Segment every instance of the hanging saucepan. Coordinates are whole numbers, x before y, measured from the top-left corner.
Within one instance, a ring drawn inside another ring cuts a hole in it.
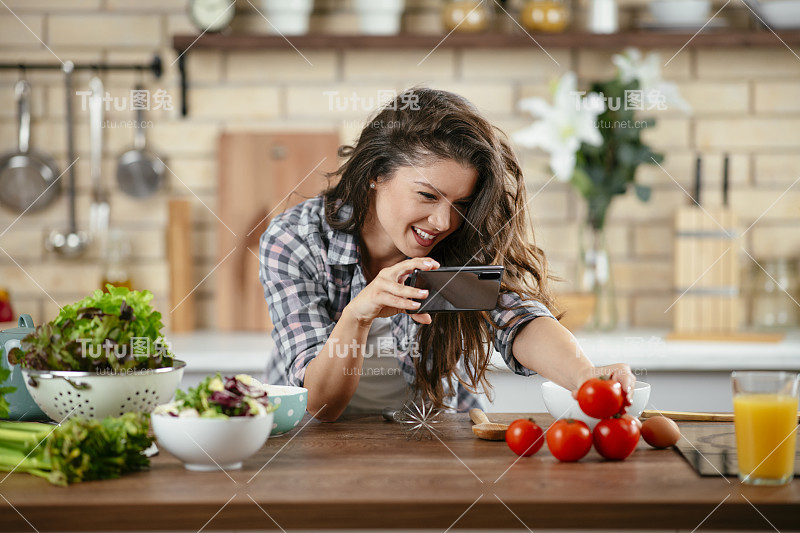
[[[165,166],[162,160],[154,154],[146,150],[146,139],[144,131],[144,115],[142,106],[137,106],[135,116],[135,126],[134,149],[126,152],[119,157],[117,172],[117,179],[121,190],[134,197],[143,198],[150,196],[160,188],[163,182],[165,173]],[[136,90],[141,91],[142,87],[137,85]]]
[[[42,153],[30,149],[31,118],[30,113],[30,84],[25,80],[20,80],[17,84],[15,90],[18,107],[19,146],[17,151],[7,154],[0,159],[0,203],[19,212],[34,211],[40,210],[52,202],[60,192],[60,173],[53,159]]]

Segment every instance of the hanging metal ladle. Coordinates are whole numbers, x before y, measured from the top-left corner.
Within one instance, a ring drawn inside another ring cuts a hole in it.
[[[48,251],[53,251],[66,258],[76,258],[83,254],[90,240],[89,235],[83,231],[78,231],[76,219],[76,188],[74,135],[73,131],[72,76],[74,65],[71,61],[65,61],[63,69],[65,76],[66,102],[67,148],[70,166],[68,170],[69,174],[68,192],[69,226],[68,230],[63,232],[55,230],[50,233],[45,242],[45,246]]]

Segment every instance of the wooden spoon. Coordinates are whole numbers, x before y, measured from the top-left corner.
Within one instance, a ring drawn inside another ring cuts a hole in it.
[[[714,413],[692,412],[666,411],[644,410],[640,418],[649,418],[657,416],[663,416],[670,419],[680,421],[722,421],[733,422],[733,413]]]
[[[644,410],[640,418],[648,418],[656,416],[663,416],[678,421],[717,421],[734,422],[734,417],[733,413],[715,413],[693,412],[667,411]],[[800,411],[797,416],[800,418]]]
[[[492,423],[481,409],[474,408],[469,411],[470,417],[474,424],[472,431],[478,438],[486,440],[505,440],[505,433],[509,426],[506,424]]]

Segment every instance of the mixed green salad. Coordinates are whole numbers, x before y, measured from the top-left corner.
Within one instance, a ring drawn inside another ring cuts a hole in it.
[[[222,418],[245,416],[256,416],[266,414],[277,410],[277,405],[270,404],[265,386],[260,382],[251,376],[244,374],[222,378],[218,372],[215,376],[208,376],[194,388],[189,388],[187,392],[177,390],[174,402],[158,406],[153,413],[178,417]]]
[[[164,325],[161,321],[162,315],[151,306],[152,294],[148,291],[132,291],[126,288],[107,285],[108,292],[97,290],[92,295],[72,304],[63,307],[56,318],[50,322],[39,326],[21,341],[21,347],[9,351],[9,360],[26,368],[38,370],[59,370],[120,372],[173,366],[173,357],[160,331]]]

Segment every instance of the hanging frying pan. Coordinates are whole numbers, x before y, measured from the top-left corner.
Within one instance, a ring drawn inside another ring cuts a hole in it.
[[[59,170],[51,157],[30,148],[31,117],[30,112],[30,84],[25,80],[20,80],[16,85],[15,90],[18,107],[18,127],[19,131],[18,150],[0,158],[0,203],[19,212],[40,210],[52,202],[60,192]]]
[[[144,131],[144,115],[142,107],[136,107],[134,148],[122,154],[118,159],[117,178],[121,190],[131,196],[139,198],[144,198],[150,196],[160,188],[164,180],[165,166],[161,159],[154,154],[146,150],[146,139]],[[142,90],[142,86],[137,86],[135,90]]]

